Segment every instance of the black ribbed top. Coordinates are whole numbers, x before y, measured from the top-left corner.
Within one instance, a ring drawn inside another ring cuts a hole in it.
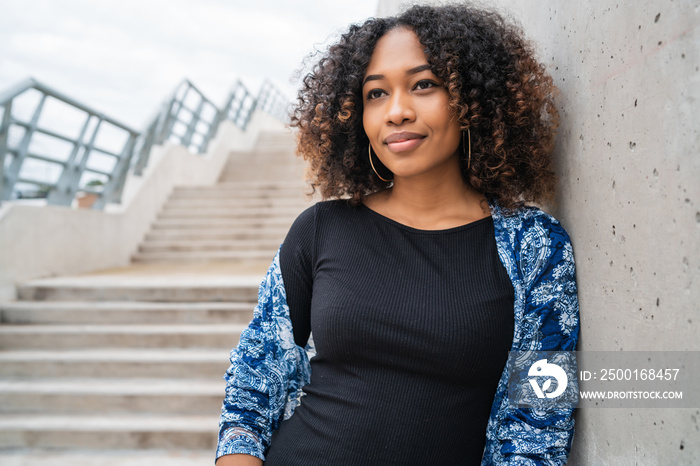
[[[298,216],[281,249],[280,261],[296,342],[304,347],[312,330],[318,355],[311,360],[311,382],[303,388],[306,394],[293,416],[274,433],[265,465],[478,465],[483,454],[486,426],[495,391],[513,340],[513,287],[498,256],[491,217],[446,230],[420,230],[400,224],[363,206],[353,207],[343,200],[318,203]]]

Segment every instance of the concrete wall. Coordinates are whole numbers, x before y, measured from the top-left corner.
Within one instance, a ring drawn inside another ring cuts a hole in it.
[[[122,204],[108,205],[105,211],[98,211],[46,205],[27,205],[21,202],[5,202],[0,208],[0,301],[15,299],[15,284],[25,279],[74,274],[100,269],[127,265],[174,187],[184,185],[210,185],[216,182],[231,151],[251,150],[260,131],[273,130],[280,131],[284,129],[282,123],[262,112],[256,112],[244,133],[230,122],[223,122],[205,155],[194,155],[181,146],[168,145],[154,148],[148,166],[141,177],[130,176],[127,180]]]
[[[687,0],[627,0],[537,1],[495,0],[483,3],[496,6],[520,21],[561,91],[561,125],[556,148],[556,165],[560,180],[557,205],[549,209],[572,235],[577,264],[581,318],[580,350],[700,350],[700,117],[700,2]],[[570,465],[641,465],[700,464],[700,409],[600,409],[577,411],[577,427]],[[402,1],[379,0],[379,16],[398,12]]]

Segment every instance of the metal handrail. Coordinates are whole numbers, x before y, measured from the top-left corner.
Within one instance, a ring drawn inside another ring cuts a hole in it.
[[[108,202],[119,203],[128,173],[140,176],[147,165],[152,147],[168,141],[185,146],[194,153],[203,154],[221,122],[228,119],[245,131],[255,109],[262,110],[283,121],[289,121],[287,110],[288,103],[283,94],[268,81],[264,82],[257,96],[253,96],[240,80],[236,81],[222,108],[218,107],[188,80],[183,80],[142,131],[138,131],[30,78],[0,93],[0,201],[11,199],[18,183],[37,186],[48,192],[46,196],[48,204],[70,205],[79,191],[93,192],[99,196],[92,208],[101,209]],[[39,124],[47,99],[55,99],[83,112],[86,118],[77,137],[70,137]],[[47,136],[52,140],[73,144],[70,153],[64,160],[40,154],[31,149],[36,134]],[[21,171],[26,160],[32,160],[55,167],[60,167],[61,172],[56,181],[50,183],[25,176]],[[112,152],[95,145],[100,129],[108,126],[126,133],[126,140],[120,149]],[[22,120],[13,113],[13,102],[32,88],[40,93],[39,102],[28,120]],[[93,153],[109,157],[115,161],[112,169],[108,171],[87,165]],[[92,189],[82,181],[90,174],[97,180],[102,180],[102,189]],[[13,130],[23,133],[18,144],[11,144],[10,135]],[[4,163],[9,154],[11,161]]]
[[[229,94],[229,95],[220,115],[221,120],[226,119],[234,122],[240,128],[245,130],[252,114],[256,108],[257,98],[252,95],[239,79],[237,80]],[[289,119],[281,118],[282,122]]]
[[[256,100],[257,108],[283,121],[288,121],[290,113],[290,103],[280,90],[273,85],[270,81],[265,80],[261,88],[257,99]]]

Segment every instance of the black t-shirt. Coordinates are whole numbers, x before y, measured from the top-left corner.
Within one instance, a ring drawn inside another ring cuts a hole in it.
[[[265,465],[473,465],[480,464],[492,401],[513,340],[513,287],[498,255],[491,216],[463,226],[442,230],[421,230],[402,225],[362,205],[353,207],[343,200],[320,202],[299,215],[280,250],[280,264],[297,345],[304,346],[312,330],[317,354],[311,361],[311,382],[303,388],[306,395],[292,417],[282,423],[273,436]]]

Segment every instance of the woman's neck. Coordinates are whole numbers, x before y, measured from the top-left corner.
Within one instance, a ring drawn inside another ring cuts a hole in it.
[[[364,202],[371,209],[398,222],[418,229],[435,230],[451,228],[467,224],[490,215],[484,196],[464,182],[458,170],[454,170],[440,176],[419,176],[407,178],[395,178],[393,187],[367,197]]]

